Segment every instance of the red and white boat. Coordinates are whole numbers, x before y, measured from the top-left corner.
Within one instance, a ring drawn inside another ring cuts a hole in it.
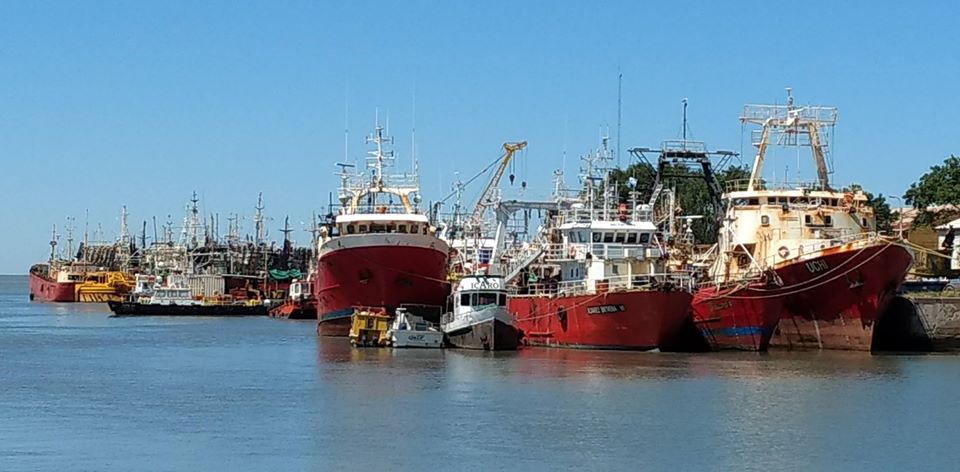
[[[393,153],[384,149],[384,144],[393,141],[383,135],[383,128],[377,125],[374,134],[366,139],[375,146],[366,159],[368,172],[352,175],[348,174],[349,165],[341,164],[340,210],[329,227],[321,230],[313,294],[317,299],[318,334],[329,336],[348,336],[354,307],[383,307],[390,315],[402,304],[443,306],[449,291],[447,277],[448,245],[436,236],[436,230],[420,210],[419,181],[417,174],[386,175],[385,171],[394,160]]]
[[[514,314],[525,345],[601,349],[650,350],[669,348],[679,342],[689,313],[692,298],[689,274],[668,271],[664,248],[660,243],[651,205],[613,204],[612,186],[606,179],[608,172],[603,170],[606,193],[600,198],[595,197],[593,159],[606,159],[609,155],[605,147],[595,156],[588,156],[585,188],[574,203],[566,202],[559,211],[546,222],[546,228],[539,237],[542,254],[537,262],[526,267],[520,274],[518,293],[508,299],[508,310]]]
[[[709,280],[697,293],[693,304],[695,321],[713,347],[764,350],[769,346],[796,348],[870,350],[875,322],[903,280],[914,258],[908,248],[876,232],[875,214],[865,193],[856,188],[837,190],[830,186],[827,161],[829,134],[836,120],[836,107],[795,106],[790,95],[786,105],[746,105],[741,121],[762,126],[752,140],[757,152],[749,181],[729,182],[723,199],[729,202]],[[814,183],[777,183],[760,178],[766,152],[771,145],[811,147],[818,178]]]
[[[76,302],[76,286],[84,282],[84,277],[88,267],[82,264],[76,264],[58,257],[56,249],[58,238],[55,225],[50,243],[51,250],[48,262],[35,264],[29,268],[29,297],[31,301],[52,302]],[[72,244],[72,237],[68,226],[68,238]],[[71,246],[67,253],[73,252]]]

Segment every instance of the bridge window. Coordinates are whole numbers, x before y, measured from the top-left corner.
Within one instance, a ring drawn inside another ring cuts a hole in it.
[[[832,215],[825,215],[824,218],[824,224],[828,226],[832,226]]]
[[[602,239],[602,233],[598,232],[594,232],[592,235],[592,241],[595,243],[600,243]]]
[[[506,306],[507,304],[507,298],[506,294],[499,294],[499,306]]]
[[[407,233],[407,226],[404,224],[400,224],[398,227],[398,232],[403,234]]]
[[[419,229],[418,225],[414,224],[413,223],[410,227],[410,233],[413,234],[417,234]]]
[[[648,232],[643,232],[641,233],[640,234],[640,241],[639,239],[640,244],[646,244],[650,242],[650,233]]]
[[[460,295],[460,305],[463,306],[469,306],[470,304],[470,294],[465,293]]]
[[[618,243],[624,243],[626,234],[622,232],[617,232],[615,238],[615,242]]]
[[[752,206],[756,206],[760,204],[759,198],[752,198],[750,199],[749,199],[747,204]]]
[[[358,232],[361,233],[366,233],[368,232],[368,228],[367,225],[365,225],[361,224],[360,226],[359,224],[359,228]]]
[[[495,305],[498,303],[498,293],[480,293],[476,294],[478,299],[477,304],[478,306]]]
[[[614,234],[610,232],[605,232],[603,236],[603,242],[605,243],[609,243],[613,242],[614,236]]]
[[[637,241],[637,233],[635,232],[631,232],[627,234],[626,243],[629,244],[635,244]]]

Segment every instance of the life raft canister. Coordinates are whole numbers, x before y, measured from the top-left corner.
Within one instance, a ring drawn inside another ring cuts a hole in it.
[[[788,258],[790,254],[790,253],[789,249],[785,246],[781,246],[778,251],[779,256],[784,259]]]

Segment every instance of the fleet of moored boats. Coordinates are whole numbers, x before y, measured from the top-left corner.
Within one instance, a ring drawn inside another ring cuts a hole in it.
[[[558,172],[553,199],[542,201],[504,200],[496,189],[505,169],[526,143],[507,143],[491,177],[471,211],[462,211],[459,185],[454,213],[442,216],[437,205],[424,212],[417,173],[391,173],[394,156],[386,147],[391,141],[379,124],[367,140],[372,146],[362,170],[341,163],[339,201],[323,224],[313,225],[314,244],[297,268],[290,245],[266,247],[259,229],[254,241],[240,241],[234,233],[226,245],[200,235],[195,201],[179,243],[169,238],[137,251],[126,232],[125,212],[119,245],[124,266],[103,270],[85,265],[82,259],[56,260],[30,268],[31,299],[46,301],[106,301],[116,315],[272,315],[277,317],[316,319],[318,335],[348,337],[355,346],[450,347],[499,351],[526,346],[643,350],[766,350],[771,347],[858,350],[871,351],[875,330],[914,260],[908,245],[878,232],[874,211],[865,193],[857,188],[836,188],[828,179],[829,134],[836,120],[836,108],[794,105],[791,96],[785,105],[746,105],[740,121],[760,127],[752,142],[756,150],[749,179],[718,184],[711,166],[711,154],[702,143],[685,139],[665,142],[657,152],[659,173],[651,190],[612,180],[607,142],[586,157],[582,189],[567,189]],[[698,165],[719,215],[717,243],[708,249],[695,243],[688,224],[696,215],[683,215],[662,169],[677,164]],[[809,147],[818,178],[811,183],[773,182],[761,178],[766,152],[778,145]],[[532,219],[539,219],[539,229],[529,231]],[[138,264],[128,263],[138,253]]]

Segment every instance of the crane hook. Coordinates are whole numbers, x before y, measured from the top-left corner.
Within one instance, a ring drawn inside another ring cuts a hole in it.
[[[509,181],[512,186],[515,180],[515,176],[512,172],[509,176]]]

